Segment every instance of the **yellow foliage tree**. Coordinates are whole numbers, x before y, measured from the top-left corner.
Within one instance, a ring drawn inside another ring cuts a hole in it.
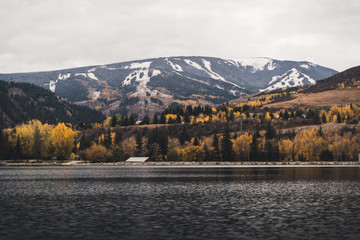
[[[295,145],[293,141],[289,139],[283,139],[279,141],[279,150],[281,159],[285,160],[294,159],[296,154],[295,153]]]
[[[339,161],[343,161],[349,158],[351,154],[351,145],[350,136],[343,136],[343,137],[336,134],[332,143],[329,147],[330,151],[332,151],[334,155],[334,159]]]
[[[313,128],[309,130],[304,130],[297,134],[294,140],[295,148],[295,150],[297,154],[297,159],[299,159],[300,155],[307,158],[311,161],[319,160],[320,153],[328,148],[328,143],[323,137],[319,135],[319,129],[317,128]]]
[[[51,132],[53,127],[47,124],[43,124],[38,120],[34,119],[24,124],[19,125],[15,127],[15,134],[12,134],[9,139],[13,146],[15,146],[17,142],[17,138],[19,138],[21,145],[21,154],[26,157],[34,157],[47,158],[51,156]],[[38,149],[38,153],[34,153],[35,149]]]
[[[180,153],[181,159],[184,161],[203,161],[205,157],[205,152],[202,146],[188,146],[181,150]]]
[[[266,112],[265,116],[265,120],[271,120],[271,117],[269,112]]]
[[[124,139],[124,141],[122,141],[122,146],[126,153],[128,153],[131,157],[136,156],[137,149],[136,148],[136,141],[134,137],[129,137],[131,138]]]
[[[63,123],[59,123],[52,131],[51,138],[51,140],[55,150],[55,156],[60,159],[68,159],[74,147],[74,143],[75,133],[71,128],[67,126]]]
[[[233,148],[235,152],[235,159],[238,161],[247,161],[249,156],[251,145],[252,140],[252,136],[247,133],[243,134],[234,140],[233,141]]]

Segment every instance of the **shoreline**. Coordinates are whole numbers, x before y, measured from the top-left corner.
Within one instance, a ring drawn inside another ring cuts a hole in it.
[[[244,162],[147,162],[141,163],[119,162],[112,162],[92,163],[81,161],[54,162],[19,162],[1,161],[0,166],[62,166],[66,167],[67,166],[162,166],[166,167],[177,166],[212,167],[274,167],[278,166],[299,167],[314,167],[318,166],[322,167],[331,166],[347,166],[360,167],[360,162],[355,161],[349,162],[335,162],[337,161],[329,162],[320,161],[308,162]]]

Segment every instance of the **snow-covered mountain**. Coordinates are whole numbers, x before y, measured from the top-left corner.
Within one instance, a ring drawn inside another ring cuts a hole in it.
[[[57,95],[70,101],[87,105],[101,110],[106,114],[131,112],[141,115],[157,112],[173,103],[197,103],[212,104],[221,103],[241,96],[260,91],[306,84],[313,84],[318,80],[334,75],[337,71],[307,62],[283,61],[266,58],[258,58],[234,60],[206,57],[168,57],[110,64],[44,72],[6,74],[0,74],[0,79],[18,82],[29,82],[51,90]]]

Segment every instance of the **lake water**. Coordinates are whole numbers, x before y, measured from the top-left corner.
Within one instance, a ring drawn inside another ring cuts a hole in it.
[[[71,166],[67,167],[0,167],[0,239],[232,239],[360,239],[360,167],[355,167],[207,167],[163,167],[143,166],[139,167],[119,166]]]

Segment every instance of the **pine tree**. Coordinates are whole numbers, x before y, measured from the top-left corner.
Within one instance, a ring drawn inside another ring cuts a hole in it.
[[[115,132],[115,145],[119,145],[122,141],[122,134],[120,130],[118,128]]]
[[[157,114],[154,114],[153,120],[152,123],[154,124],[158,124],[159,122]]]
[[[213,142],[212,147],[213,147],[216,154],[217,156],[220,152],[219,147],[219,140],[216,134],[214,134],[213,137]]]
[[[180,113],[177,113],[176,123],[177,121],[177,123],[181,123],[181,117]]]
[[[105,132],[103,144],[107,149],[110,149],[111,145],[111,131],[109,127],[106,133]]]
[[[129,124],[129,119],[127,115],[126,115],[124,119],[123,120],[123,126],[128,126]]]
[[[267,124],[266,128],[265,139],[268,140],[275,138],[276,138],[276,130],[274,126],[272,125],[270,121]]]
[[[160,124],[166,124],[166,117],[164,113],[165,112],[162,112],[160,118]]]
[[[138,130],[136,138],[136,143],[137,155],[140,156],[142,152],[142,135],[140,130]]]
[[[90,141],[88,141],[84,133],[81,135],[80,141],[80,145],[79,150],[84,150],[90,147],[91,145]]]
[[[228,124],[226,124],[225,129],[223,136],[221,140],[221,156],[223,161],[235,161],[235,154],[233,148],[231,139],[230,134],[230,129]]]
[[[258,127],[255,127],[255,131],[252,137],[252,141],[250,145],[250,153],[249,153],[251,161],[256,161],[258,158],[258,138],[262,137],[261,136],[259,132],[259,131]]]
[[[186,141],[189,141],[190,139],[190,137],[187,131],[186,125],[184,125],[181,132],[180,133],[178,138],[181,145],[184,145]]]
[[[15,159],[22,159],[21,144],[20,137],[18,134],[17,139],[17,140],[15,148],[15,155],[14,153]]]
[[[195,146],[199,146],[200,144],[199,139],[197,135],[195,135],[192,145]]]
[[[117,118],[115,114],[114,114],[111,119],[110,124],[111,127],[115,127],[117,124]]]
[[[150,119],[148,115],[144,115],[146,116],[143,118],[142,124],[144,125],[148,125],[150,123]]]
[[[35,126],[34,133],[33,137],[34,141],[32,145],[32,154],[34,158],[35,159],[39,160],[41,158],[42,140],[42,139],[39,127],[37,126]]]
[[[131,114],[129,118],[129,124],[130,126],[135,125],[136,121],[134,115]]]
[[[327,122],[325,113],[323,113],[321,119],[322,117],[322,123],[326,123]]]
[[[190,123],[190,115],[188,111],[186,111],[184,115],[184,122],[186,123]]]
[[[205,152],[205,154],[204,161],[208,161],[206,162],[212,161],[211,155],[209,149],[208,150],[207,145],[205,141],[204,148],[203,148]]]

